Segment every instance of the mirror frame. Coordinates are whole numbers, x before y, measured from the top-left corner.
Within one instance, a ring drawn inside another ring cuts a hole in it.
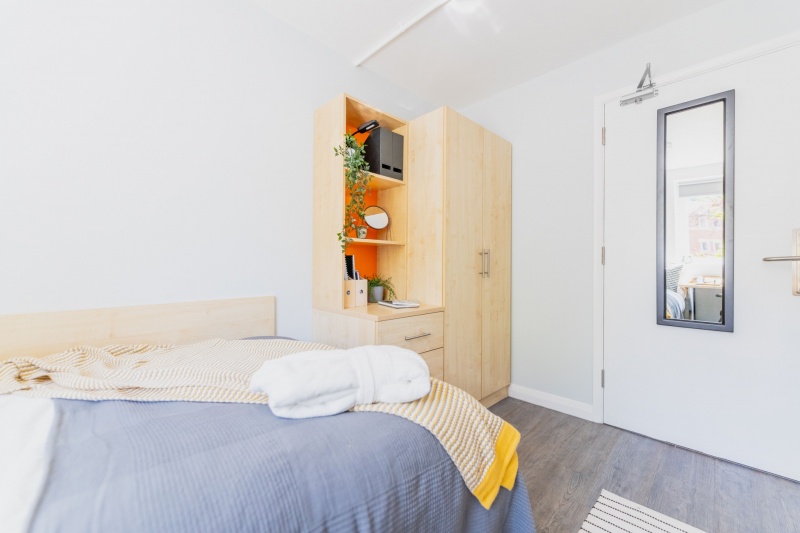
[[[657,110],[657,250],[656,254],[657,298],[657,324],[659,325],[728,332],[733,332],[734,319],[734,160],[735,130],[734,126],[735,110],[735,89],[701,98]],[[723,169],[724,217],[723,226],[724,260],[722,275],[723,295],[723,323],[717,323],[666,318],[666,264],[665,260],[666,246],[666,135],[667,117],[672,114],[720,101],[724,103],[724,137],[725,147]]]
[[[369,227],[377,231],[381,231],[388,230],[391,223],[391,218],[386,210],[382,207],[378,205],[373,204],[368,206],[364,209],[365,216],[364,217],[364,223]],[[386,215],[387,219],[387,225],[382,228],[376,228],[370,225],[366,220],[366,211],[371,208],[376,208],[381,210]]]

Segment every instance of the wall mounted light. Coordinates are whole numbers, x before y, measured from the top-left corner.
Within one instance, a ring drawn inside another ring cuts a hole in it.
[[[372,130],[378,128],[380,124],[377,120],[371,120],[361,124],[353,134],[362,134]]]

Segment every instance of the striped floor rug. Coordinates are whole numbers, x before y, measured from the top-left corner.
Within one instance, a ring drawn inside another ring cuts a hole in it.
[[[594,533],[704,533],[703,531],[656,512],[648,508],[625,499],[603,489],[601,494],[581,527],[581,532]]]

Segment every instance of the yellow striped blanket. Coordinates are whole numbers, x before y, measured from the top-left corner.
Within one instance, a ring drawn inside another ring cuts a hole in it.
[[[215,339],[185,346],[112,346],[97,348],[83,346],[42,358],[22,357],[0,362],[0,394],[12,393],[27,396],[90,400],[176,401],[246,403],[267,404],[267,395],[249,392],[250,377],[266,360],[308,350],[333,349],[327,345],[285,340],[230,341]],[[485,408],[468,393],[432,377],[431,393],[417,401],[401,404],[379,403],[355,406],[354,410],[395,414],[425,427],[438,439],[454,462],[469,489],[488,510],[502,486],[511,490],[518,468],[516,449],[520,436],[517,430]]]

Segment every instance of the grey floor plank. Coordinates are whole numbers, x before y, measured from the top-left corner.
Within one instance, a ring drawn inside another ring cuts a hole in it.
[[[722,461],[716,461],[718,487],[717,485],[717,507],[719,511],[716,515],[716,530],[721,531],[739,531],[740,524],[745,523],[748,518],[757,509],[752,509],[755,492],[754,481],[758,474],[739,466]]]
[[[767,476],[767,481],[769,482],[771,495],[778,504],[782,512],[774,511],[782,517],[782,521],[786,526],[786,531],[791,531],[795,533],[800,533],[800,491],[796,490],[794,483],[784,479],[776,479],[771,476]]]
[[[613,460],[609,468],[605,468],[606,489],[631,501],[642,502],[647,499],[654,483],[659,466],[666,448],[662,443],[649,439],[644,439],[638,435],[625,432],[621,438],[612,455]],[[631,467],[636,464],[636,468]]]
[[[714,507],[696,503],[714,501],[715,493],[715,472],[712,461],[703,461],[697,453],[677,447],[671,446],[665,450],[649,494],[641,503],[661,513],[675,518],[700,529],[709,530],[714,528],[713,515],[711,511]]]
[[[800,532],[800,495],[790,489],[789,485],[791,482],[763,473],[759,476],[755,477],[753,485],[753,506],[767,515],[769,523],[776,523],[783,531],[792,532]]]
[[[509,398],[493,406],[491,410],[506,419],[520,431],[522,437],[519,448],[520,470],[528,488],[539,533],[576,533],[603,488],[710,533],[762,532],[767,533],[800,533],[800,484],[612,427],[590,422]]]
[[[586,514],[598,497],[603,487],[600,481],[602,466],[614,449],[620,437],[620,432],[614,428],[598,424],[586,424],[581,421],[577,430],[571,437],[571,441],[550,459],[561,465],[570,475],[570,484],[564,492],[559,494],[559,498],[547,520],[541,523],[541,530],[557,532],[562,530],[577,531],[585,518]],[[546,484],[540,489],[545,493],[549,492]]]
[[[504,418],[508,416],[515,410],[526,403],[512,398],[506,398],[506,399],[496,404],[491,408],[494,413],[499,416]]]
[[[716,470],[716,460],[709,460],[710,458],[684,449],[686,453],[693,455],[694,463],[690,483],[692,484],[693,494],[692,506],[685,522],[706,531],[715,531],[715,507],[707,503],[716,500],[717,483]]]

